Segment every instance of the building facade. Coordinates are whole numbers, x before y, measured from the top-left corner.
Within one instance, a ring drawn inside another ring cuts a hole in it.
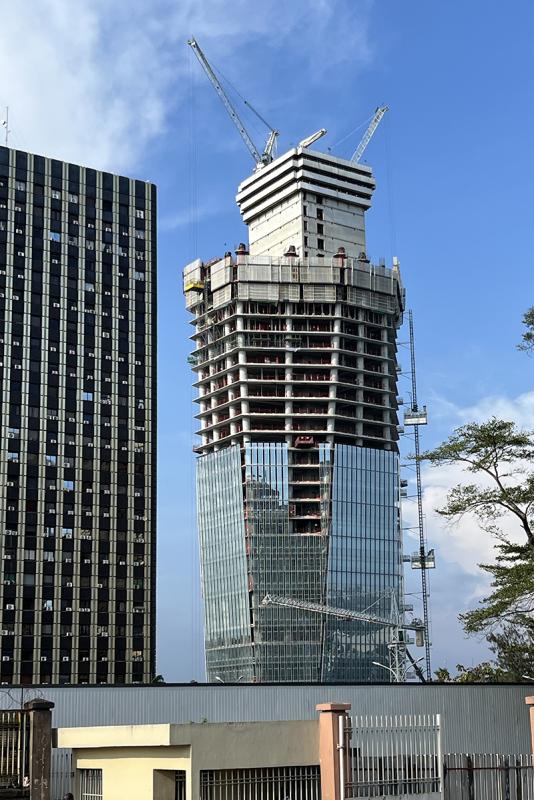
[[[372,662],[387,664],[391,629],[262,602],[268,593],[295,600],[390,617],[403,603],[398,445],[396,331],[402,319],[405,298],[398,267],[372,266],[365,254],[364,212],[370,205],[374,182],[369,168],[298,147],[256,172],[239,187],[237,200],[249,229],[250,244],[214,262],[193,261],[184,271],[185,304],[193,314],[195,348],[191,358],[196,375],[200,419],[197,479],[197,504],[205,614],[206,663],[209,680],[268,682],[388,680],[385,670]]]
[[[0,339],[2,370],[1,467],[0,490],[3,533],[0,590],[0,680],[3,684],[149,682],[154,672],[155,590],[156,212],[155,185],[11,149],[0,147]]]

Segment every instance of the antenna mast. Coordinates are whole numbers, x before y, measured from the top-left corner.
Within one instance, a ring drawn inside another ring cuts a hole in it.
[[[8,144],[9,134],[11,132],[9,129],[9,106],[6,106],[6,113],[5,118],[6,119],[2,120],[2,125],[5,129],[5,145],[7,148]]]

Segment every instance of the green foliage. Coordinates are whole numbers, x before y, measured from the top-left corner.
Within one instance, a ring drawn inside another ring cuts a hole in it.
[[[526,465],[534,458],[534,438],[532,433],[518,429],[515,423],[499,420],[494,417],[484,423],[470,423],[455,430],[448,440],[433,450],[424,453],[419,457],[435,465],[461,464],[468,471],[485,478],[490,486],[482,487],[476,484],[458,485],[449,492],[446,505],[437,511],[441,515],[454,521],[471,512],[476,516],[480,527],[503,542],[508,542],[498,525],[499,519],[505,514],[513,515],[526,539],[527,545],[534,551],[534,471],[529,471]]]
[[[469,472],[484,480],[484,486],[471,483],[458,485],[451,489],[444,507],[437,510],[440,515],[454,522],[471,512],[476,518],[478,526],[495,540],[496,559],[494,564],[480,564],[481,569],[491,576],[491,591],[474,610],[462,614],[460,618],[467,633],[485,633],[497,656],[498,680],[513,672],[502,635],[506,625],[514,624],[516,646],[528,653],[533,645],[529,637],[525,640],[525,630],[534,609],[534,472],[530,468],[534,458],[534,436],[532,432],[520,430],[514,423],[493,418],[483,424],[471,423],[456,429],[448,440],[436,448],[422,454],[421,459],[435,465],[461,465]],[[499,525],[503,517],[515,520],[519,543],[510,540]],[[451,680],[468,680],[473,671],[459,668],[457,677]],[[479,668],[490,669],[486,663]]]
[[[507,671],[490,662],[483,662],[476,666],[469,668],[459,664],[456,667],[457,672],[456,676],[452,676],[447,668],[440,668],[434,672],[437,682],[452,683],[490,683],[494,682],[503,683],[515,681]]]
[[[518,616],[511,622],[503,626],[500,632],[490,634],[487,638],[492,651],[496,656],[497,666],[506,672],[516,681],[522,681],[527,676],[532,677],[534,668],[534,620],[524,616]]]
[[[511,619],[518,620],[526,619],[534,610],[534,554],[529,546],[516,545],[503,542],[496,546],[497,554],[495,565],[482,564],[478,566],[492,576],[492,593],[482,600],[479,607],[460,616],[467,633],[474,633],[490,629]]]
[[[156,674],[153,678],[151,682],[153,684],[164,684],[166,683],[164,677],[160,674]]]
[[[526,328],[525,332],[523,334],[521,343],[517,346],[519,350],[530,353],[534,352],[534,307],[531,307],[523,316],[522,321]]]

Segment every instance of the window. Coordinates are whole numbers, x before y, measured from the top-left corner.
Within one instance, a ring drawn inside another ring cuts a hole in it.
[[[63,489],[69,491],[74,489],[74,482],[71,480],[64,480],[63,483]]]
[[[319,223],[317,225],[317,233],[322,235],[324,232],[324,228],[323,224]]]
[[[320,238],[318,238],[317,243],[317,248],[320,250],[324,250],[324,239]]]
[[[7,456],[8,461],[12,462],[16,462],[15,463],[19,461],[19,454],[15,452],[9,452],[8,451]]]
[[[50,231],[49,234],[49,240],[55,242],[61,242],[61,237],[60,233],[52,231]]]
[[[82,394],[82,399],[85,401],[93,401],[93,393],[91,392],[84,391]]]
[[[69,193],[68,196],[68,201],[74,203],[78,203],[79,200],[78,195],[71,193]]]
[[[144,215],[144,210],[140,209],[136,209],[135,212],[135,214],[136,218],[143,219],[144,219],[145,213]]]
[[[16,190],[25,191],[26,189],[26,183],[22,181],[18,180],[15,181],[15,186]]]
[[[79,776],[80,796],[80,800],[102,800],[102,769],[78,769]]]
[[[57,462],[57,457],[54,455],[45,454],[45,464],[48,466],[55,466]]]
[[[61,192],[58,190],[53,190],[52,189],[51,194],[52,199],[61,199]]]
[[[317,211],[317,219],[319,220],[323,220],[323,210],[322,208],[318,208]]]

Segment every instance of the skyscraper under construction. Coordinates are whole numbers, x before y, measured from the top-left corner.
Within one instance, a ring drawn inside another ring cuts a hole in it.
[[[398,266],[373,266],[366,256],[364,216],[376,185],[369,167],[299,146],[260,168],[239,186],[237,201],[249,232],[249,243],[215,261],[190,263],[184,270],[185,305],[193,315],[193,364],[198,392],[197,505],[205,615],[206,660],[208,680],[268,682],[384,681],[385,671],[372,662],[387,664],[389,632],[385,627],[261,601],[270,594],[321,605],[389,616],[394,605],[402,610],[403,593],[398,444],[396,332],[403,316],[404,294]]]

